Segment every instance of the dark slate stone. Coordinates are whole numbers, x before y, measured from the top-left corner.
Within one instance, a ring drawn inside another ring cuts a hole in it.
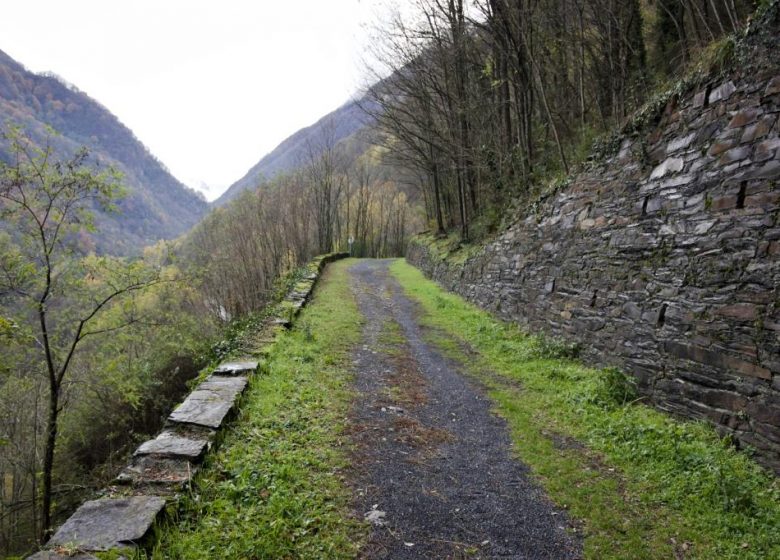
[[[748,172],[745,178],[748,179],[758,179],[775,180],[780,178],[780,161],[772,160],[766,163],[761,167]]]
[[[711,156],[715,156],[727,151],[737,145],[738,141],[737,139],[721,139],[714,142],[710,149],[708,153]]]
[[[767,85],[764,95],[767,96],[774,95],[780,93],[780,76],[775,76],[777,77],[772,78]]]
[[[734,373],[769,380],[772,378],[770,371],[757,365],[751,363],[731,356],[721,351],[714,351],[691,345],[671,341],[666,343],[665,348],[671,354],[680,358],[686,359],[724,369],[729,373]]]
[[[236,360],[238,361],[224,362],[222,363],[214,370],[213,374],[226,375],[238,375],[255,373],[259,362],[250,360]]]
[[[728,81],[715,88],[710,92],[708,100],[710,104],[712,104],[718,101],[725,100],[729,98],[737,89],[735,85],[732,81]]]
[[[108,498],[86,502],[64,523],[47,544],[48,547],[65,546],[75,546],[84,551],[102,551],[131,546],[141,541],[147,534],[166,504],[164,498],[153,496],[138,496],[136,497],[114,499]]]
[[[668,144],[666,148],[666,152],[670,154],[680,150],[685,149],[690,145],[697,135],[697,132],[693,132],[688,135],[677,138],[672,139]]]
[[[756,422],[755,427],[755,432],[760,435],[776,444],[780,444],[780,430],[777,426],[766,424],[760,422]]]
[[[651,175],[651,179],[659,178],[669,174],[681,171],[684,167],[684,163],[682,159],[673,157],[669,157],[654,169]]]
[[[720,158],[720,162],[723,164],[727,164],[733,162],[744,160],[745,158],[749,157],[752,151],[752,147],[748,146],[742,146],[738,147],[732,148],[723,153]]]
[[[238,397],[243,391],[247,383],[247,378],[242,376],[226,377],[212,375],[192,392],[183,403],[174,410],[169,417],[169,421],[178,423],[191,424],[213,428],[219,428],[236,403]]]
[[[766,403],[760,402],[750,404],[749,411],[752,417],[757,421],[775,426],[780,428],[780,407],[767,405]]]

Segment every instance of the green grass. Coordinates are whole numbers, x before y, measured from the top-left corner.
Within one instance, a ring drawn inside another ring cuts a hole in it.
[[[152,553],[153,558],[211,559],[280,558],[354,558],[364,535],[364,526],[349,515],[349,492],[341,477],[348,451],[341,437],[351,397],[350,351],[360,338],[360,316],[348,285],[346,269],[350,261],[341,261],[330,266],[311,306],[304,310],[292,331],[280,334],[265,363],[266,372],[253,378],[242,402],[240,415],[228,431],[219,450],[210,456],[193,493],[185,497],[178,518],[162,530],[160,541]]]
[[[398,261],[390,268],[408,294],[422,305],[422,320],[431,341],[468,366],[469,370],[485,384],[499,414],[507,419],[517,452],[557,504],[566,508],[582,528],[586,558],[726,558],[755,559],[780,558],[780,490],[777,479],[716,435],[711,427],[698,423],[680,421],[634,401],[632,381],[615,370],[598,370],[585,367],[573,359],[577,348],[544,337],[527,335],[515,326],[499,321],[456,296],[445,292],[404,261]]]
[[[480,238],[480,242],[476,243],[461,243],[459,232],[450,232],[447,236],[441,237],[435,235],[431,233],[418,234],[415,238],[440,260],[446,260],[459,264],[480,253],[488,239]]]
[[[404,350],[403,348],[406,343],[406,339],[399,324],[394,319],[387,319],[382,325],[382,329],[377,340],[378,346],[376,350],[387,356],[396,355]]]

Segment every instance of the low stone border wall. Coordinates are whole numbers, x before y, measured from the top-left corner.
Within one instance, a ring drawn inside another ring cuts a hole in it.
[[[205,456],[215,445],[217,435],[234,412],[251,376],[258,372],[258,357],[267,354],[281,328],[290,328],[301,310],[310,299],[318,279],[328,263],[350,256],[346,253],[333,253],[317,257],[308,264],[304,278],[296,284],[279,306],[279,313],[269,321],[270,331],[260,355],[223,362],[178,405],[169,416],[163,429],[156,437],[141,444],[134,453],[130,462],[117,477],[116,484],[105,490],[105,497],[85,502],[59,529],[46,545],[46,549],[31,556],[27,560],[71,558],[74,550],[80,553],[76,558],[89,559],[95,557],[88,553],[119,549],[131,555],[136,548],[146,544],[153,526],[161,517],[167,504],[175,503],[179,491],[189,487]],[[67,549],[69,554],[58,553],[62,549]]]

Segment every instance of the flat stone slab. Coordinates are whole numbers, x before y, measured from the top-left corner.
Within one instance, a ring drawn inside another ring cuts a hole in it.
[[[290,300],[294,300],[307,299],[310,294],[310,290],[306,290],[308,291],[294,291],[289,294],[288,295],[286,299]]]
[[[116,479],[117,483],[139,485],[160,485],[177,486],[189,483],[199,467],[185,459],[170,458],[151,456],[140,456],[134,458],[129,465],[125,467]]]
[[[242,360],[235,361],[221,363],[214,371],[213,374],[228,375],[234,375],[254,373],[257,369],[258,365],[258,361]]]
[[[129,498],[111,499],[107,498],[85,502],[60,528],[46,545],[49,547],[66,546],[74,546],[83,551],[102,551],[131,546],[143,539],[164,507],[166,502],[163,498],[154,496],[138,496]]]
[[[215,376],[210,376],[207,380],[200,384],[170,415],[168,419],[173,422],[198,425],[216,429],[220,427],[228,413],[232,410],[238,397],[246,387],[248,377],[240,376],[229,377]]]
[[[147,441],[140,445],[134,454],[135,456],[154,455],[159,456],[184,458],[193,461],[197,461],[204,455],[207,450],[209,442],[204,439],[198,439],[183,437],[171,431],[162,431],[155,439]]]
[[[72,560],[99,560],[94,555],[79,553],[75,555],[60,554],[60,553],[53,551],[40,551],[26,558],[26,560],[61,560],[65,559]]]

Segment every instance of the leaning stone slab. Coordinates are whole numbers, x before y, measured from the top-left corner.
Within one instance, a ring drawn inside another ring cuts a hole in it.
[[[230,377],[216,376],[212,375],[187,397],[184,402],[175,409],[168,418],[170,422],[198,425],[216,429],[221,426],[225,418],[235,405],[237,398],[245,389],[247,382],[247,377],[241,376]]]
[[[65,522],[47,544],[47,547],[74,546],[83,551],[101,551],[132,546],[142,540],[147,534],[165,505],[164,498],[153,496],[136,496],[136,497],[113,499],[107,498],[86,502]]]
[[[239,361],[223,362],[214,370],[213,374],[226,375],[231,375],[250,374],[256,372],[258,365],[258,361],[240,360]]]
[[[290,320],[286,318],[282,317],[277,317],[271,322],[275,326],[280,326],[286,329],[290,328],[292,324]]]
[[[147,441],[140,445],[133,455],[138,456],[152,455],[175,458],[184,458],[196,462],[204,455],[208,448],[209,442],[204,439],[196,439],[180,436],[173,432],[169,431],[162,431],[155,439]]]
[[[287,295],[286,299],[291,300],[306,299],[309,294],[309,290],[294,290]]]
[[[155,486],[163,485],[175,488],[189,483],[198,470],[198,466],[185,459],[150,456],[139,456],[133,458],[130,464],[123,469],[115,481],[121,484],[131,484],[135,486],[142,486],[146,485]]]

